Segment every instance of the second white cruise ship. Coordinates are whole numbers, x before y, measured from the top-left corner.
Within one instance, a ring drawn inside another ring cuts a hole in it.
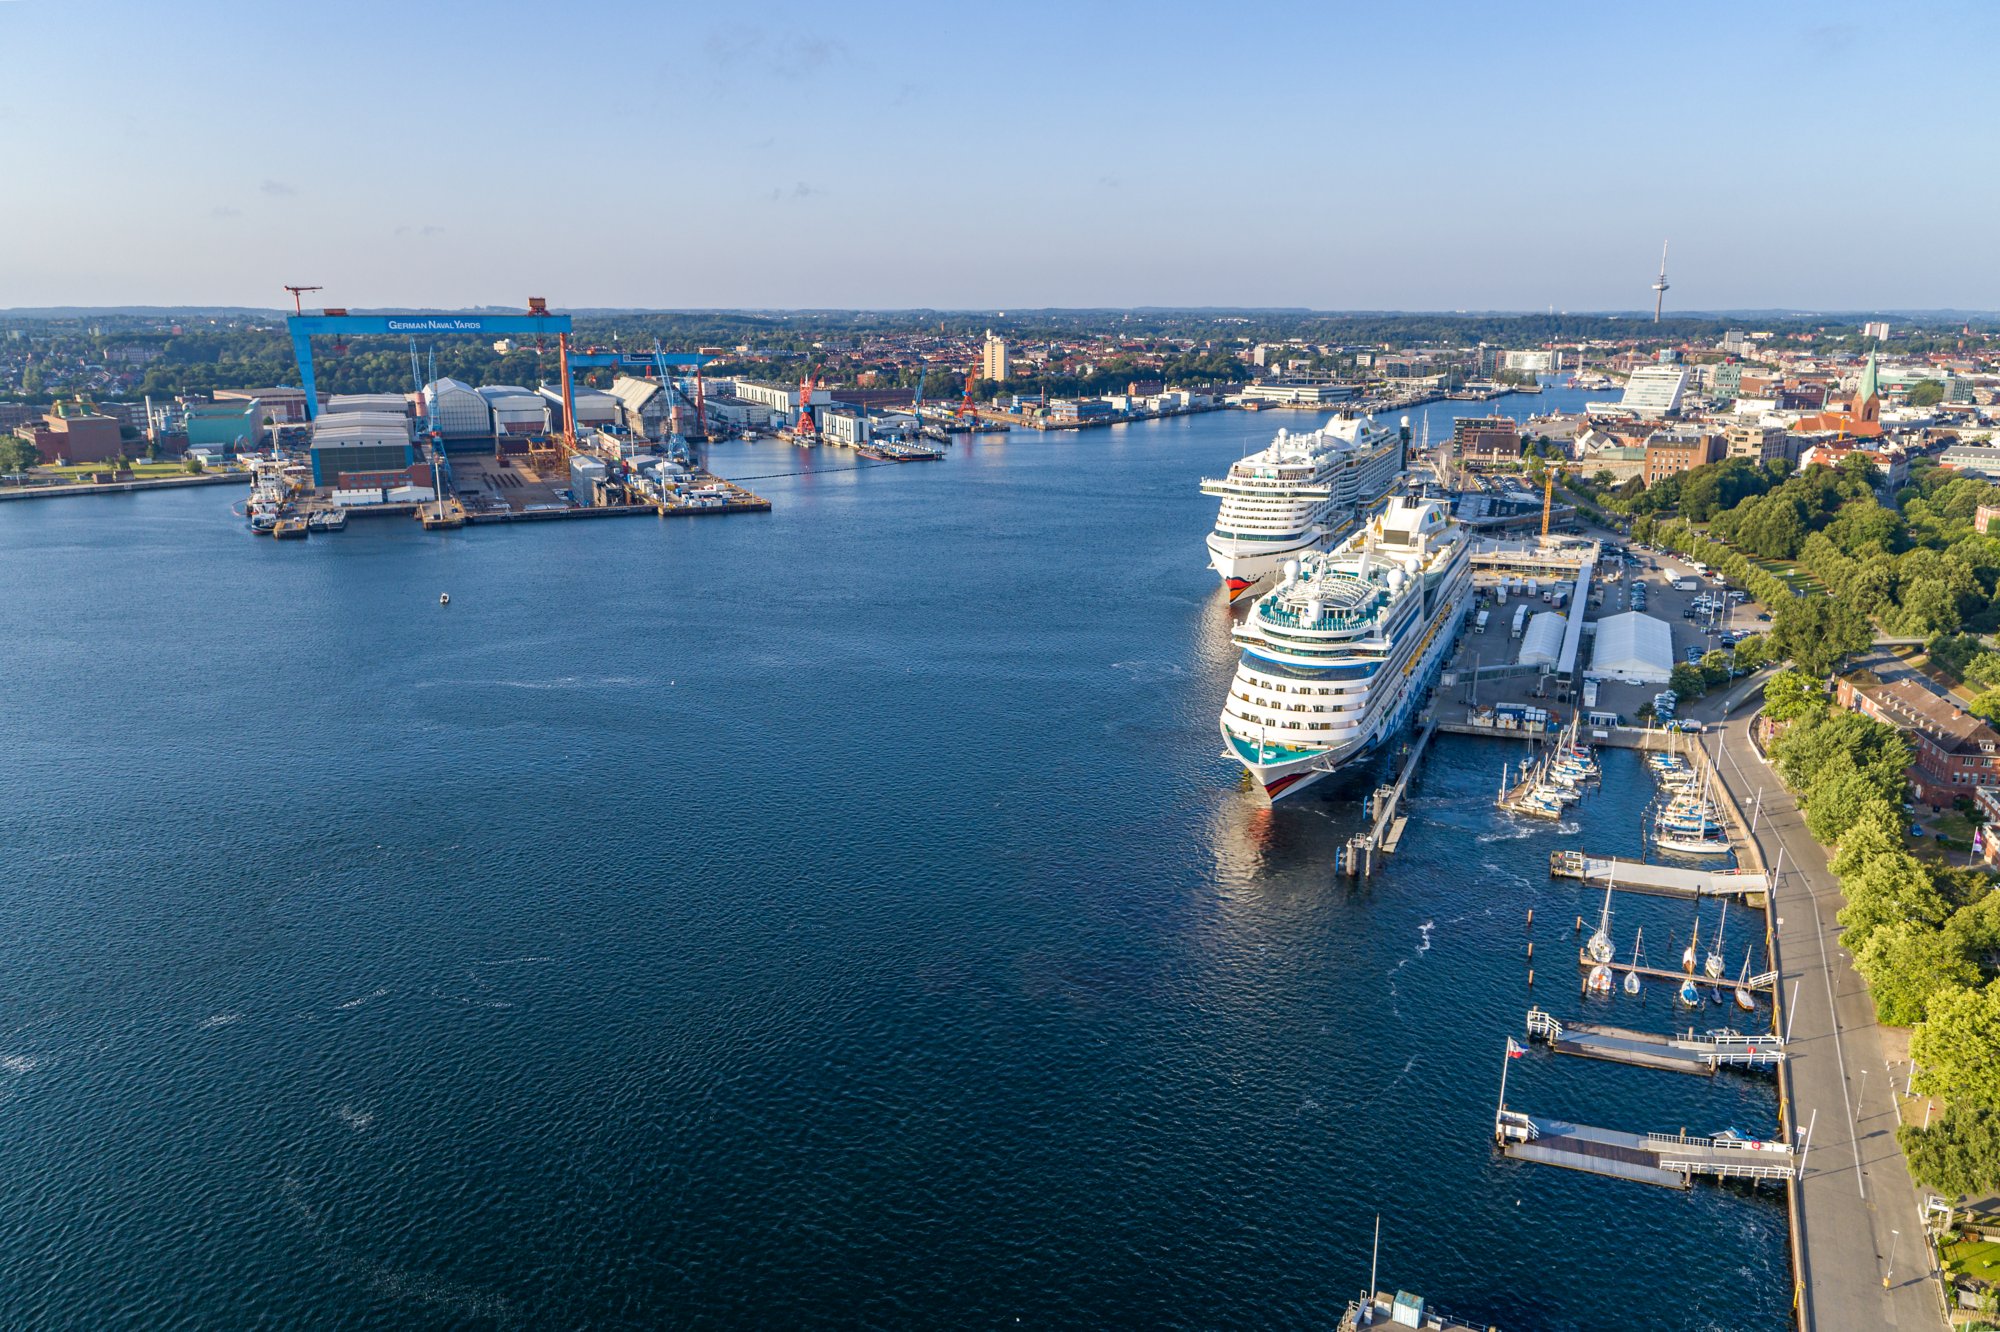
[[[1212,565],[1225,581],[1232,602],[1278,571],[1288,558],[1340,539],[1352,526],[1360,511],[1384,496],[1404,470],[1406,438],[1402,430],[1378,424],[1372,416],[1336,417],[1317,431],[1300,435],[1281,429],[1271,445],[1232,464],[1225,478],[1202,480],[1202,493],[1222,499],[1216,527],[1206,538]]]
[[[1442,502],[1398,497],[1339,547],[1287,562],[1278,587],[1261,597],[1233,635],[1243,651],[1219,722],[1228,754],[1247,769],[1271,799],[1293,794],[1374,748],[1414,712],[1448,656],[1471,597],[1470,543]]]

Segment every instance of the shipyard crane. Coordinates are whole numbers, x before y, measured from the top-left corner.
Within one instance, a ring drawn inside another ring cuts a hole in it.
[[[1664,240],[1659,275],[1652,287],[1656,294],[1655,324],[1660,324],[1664,295],[1670,288],[1666,273],[1668,242]]]
[[[803,444],[818,442],[819,434],[817,422],[811,410],[811,396],[816,386],[809,363],[801,380],[798,415],[792,429],[793,442]]]

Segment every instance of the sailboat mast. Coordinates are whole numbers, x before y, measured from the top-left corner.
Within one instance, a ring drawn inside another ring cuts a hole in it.
[[[1367,1321],[1372,1324],[1374,1300],[1377,1286],[1379,1259],[1380,1218],[1379,1212],[1375,1219],[1375,1230],[1373,1248],[1371,1256],[1371,1273],[1369,1285],[1365,1298],[1365,1303],[1368,1317]]]

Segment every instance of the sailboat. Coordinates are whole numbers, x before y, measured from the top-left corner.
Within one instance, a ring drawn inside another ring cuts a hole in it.
[[[1750,961],[1753,949],[1746,946],[1746,957],[1738,983],[1734,990],[1734,997],[1738,1008],[1744,1011],[1753,1011],[1757,1005],[1748,985]]]
[[[1700,1007],[1702,1002],[1700,994],[1693,977],[1689,976],[1683,980],[1678,992],[1678,998],[1680,1003],[1689,1008]]]
[[[1698,955],[1699,931],[1699,907],[1693,933],[1690,943],[1684,951],[1682,959],[1683,971],[1691,974],[1694,971]]]
[[[1615,955],[1615,948],[1609,933],[1610,904],[1615,878],[1615,861],[1614,866],[1607,874],[1607,883],[1599,925],[1586,943],[1582,961],[1601,966],[1612,961]]]
[[[1641,927],[1636,934],[1632,958],[1632,966],[1628,969],[1623,984],[1624,992],[1630,996],[1639,995],[1641,988],[1641,982],[1636,969],[1639,964],[1643,928]]]
[[[1599,963],[1592,967],[1586,980],[1586,991],[1591,994],[1608,995],[1613,992],[1612,968],[1607,964]]]
[[[1704,959],[1703,970],[1705,975],[1711,979],[1719,979],[1724,971],[1723,939],[1726,928],[1727,900],[1723,902],[1715,943]]]

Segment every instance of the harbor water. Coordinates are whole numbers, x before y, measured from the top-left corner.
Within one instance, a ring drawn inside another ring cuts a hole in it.
[[[1604,783],[1560,825],[1512,823],[1491,805],[1507,743],[1439,736],[1412,791],[1401,852],[1361,887],[1331,873],[1367,774],[1271,810],[1221,757],[1215,717],[1233,667],[1229,612],[1201,545],[1214,511],[1195,483],[1302,415],[1225,413],[1070,434],[976,436],[939,464],[858,466],[850,453],[730,442],[712,464],[774,502],[770,515],[519,525],[438,535],[389,519],[287,545],[251,537],[213,489],[0,508],[1,673],[17,690],[0,776],[7,873],[0,910],[0,1326],[382,1328],[930,1326],[1325,1328],[1367,1280],[1373,1218],[1382,1214],[1382,1280],[1510,1329],[1775,1329],[1789,1324],[1783,1196],[1709,1185],[1669,1192],[1500,1159],[1489,1142],[1504,1046],[1528,1007],[1663,1030],[1683,1023],[1657,984],[1640,1001],[1577,996],[1575,916],[1596,917],[1601,893],[1546,873],[1554,848],[1636,854],[1650,784],[1634,754],[1606,754]],[[1507,1070],[1514,1108],[1620,1129],[1770,1132],[1776,1099],[1767,1078],[1694,1078],[1553,1056],[1539,1047]],[[1670,967],[1695,915],[1688,902],[1620,897],[1613,932]],[[1452,413],[1561,406],[1558,394],[1430,409],[1446,431]],[[1730,920],[1730,973],[1761,924]]]

